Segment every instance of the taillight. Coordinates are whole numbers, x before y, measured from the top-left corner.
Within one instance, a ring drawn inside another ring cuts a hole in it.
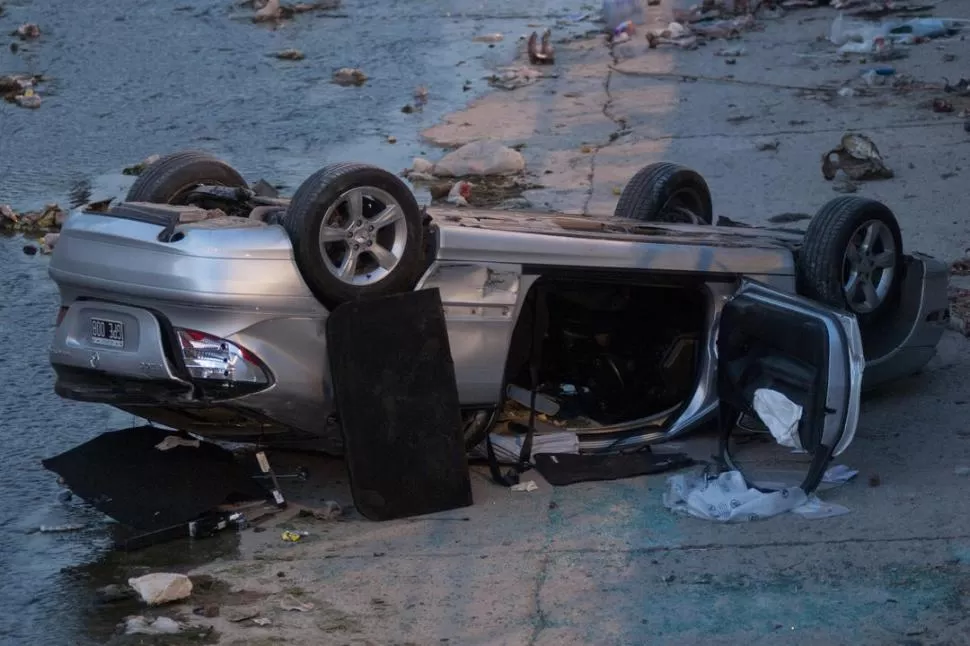
[[[248,350],[228,341],[194,330],[175,328],[185,365],[193,378],[215,381],[265,384],[269,382],[269,378],[258,359]]]
[[[62,322],[69,308],[65,306],[59,308],[56,318],[55,327],[59,326]]]

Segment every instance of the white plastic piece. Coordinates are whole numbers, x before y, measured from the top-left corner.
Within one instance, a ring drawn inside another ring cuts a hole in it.
[[[780,445],[798,450],[803,450],[798,433],[798,426],[802,416],[803,410],[801,406],[793,402],[786,396],[780,392],[764,388],[755,390],[753,405],[762,422],[766,425],[775,439]]]

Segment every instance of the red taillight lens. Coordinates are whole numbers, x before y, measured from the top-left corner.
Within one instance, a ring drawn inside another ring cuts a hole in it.
[[[185,364],[191,376],[198,379],[264,384],[269,382],[268,376],[257,357],[246,349],[228,341],[199,331],[186,329],[175,329]]]

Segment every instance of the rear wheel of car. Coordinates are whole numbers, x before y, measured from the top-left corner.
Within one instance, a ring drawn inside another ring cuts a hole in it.
[[[311,176],[300,185],[289,206],[283,224],[292,239],[296,261],[307,284],[321,302],[329,307],[367,297],[384,296],[412,289],[421,273],[424,235],[421,210],[409,188],[396,176],[379,168],[363,164],[343,163],[327,166]]]
[[[823,206],[809,224],[798,260],[798,285],[800,293],[821,302],[854,313],[862,327],[876,321],[896,305],[901,293],[903,273],[903,253],[900,229],[894,214],[886,205],[874,200],[851,196],[834,198]]]
[[[226,163],[206,153],[197,151],[182,151],[163,156],[145,169],[131,187],[125,201],[136,202],[147,202],[165,204],[183,204],[191,191],[199,185],[215,185],[229,187],[246,187],[247,183],[236,170]]]
[[[645,167],[635,174],[624,188],[614,212],[614,216],[649,222],[698,224],[711,224],[713,220],[712,200],[708,185],[699,173],[683,166],[666,162],[658,162]]]

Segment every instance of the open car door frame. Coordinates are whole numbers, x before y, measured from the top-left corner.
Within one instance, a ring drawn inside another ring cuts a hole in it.
[[[742,413],[760,419],[754,408],[754,392],[760,389],[769,389],[783,394],[802,409],[793,441],[812,456],[808,471],[800,486],[808,494],[818,487],[832,458],[842,453],[854,439],[858,423],[861,387],[865,361],[860,331],[855,316],[795,295],[780,292],[756,281],[744,279],[733,298],[723,307],[717,330],[720,457],[729,469],[740,471],[730,451],[730,440]],[[742,473],[750,487],[759,487]]]

